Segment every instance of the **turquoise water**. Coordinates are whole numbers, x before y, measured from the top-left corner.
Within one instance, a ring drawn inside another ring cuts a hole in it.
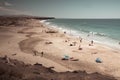
[[[93,40],[100,43],[106,44],[113,47],[113,46],[119,48],[120,46],[118,43],[120,42],[120,19],[54,19],[46,21],[46,24],[50,25],[52,27],[56,27],[64,31],[66,31],[71,34],[75,36],[80,36],[84,38],[89,40]],[[90,35],[88,39],[87,35]]]

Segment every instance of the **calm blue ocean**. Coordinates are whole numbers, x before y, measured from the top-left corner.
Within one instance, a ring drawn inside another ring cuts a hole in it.
[[[116,48],[120,47],[120,45],[118,44],[120,41],[120,19],[53,19],[46,21],[46,24],[50,25],[52,27],[56,27],[71,34],[75,36],[80,36],[84,38],[89,40],[93,40],[100,43],[108,45],[114,47],[118,47]],[[87,35],[90,35],[88,39]]]

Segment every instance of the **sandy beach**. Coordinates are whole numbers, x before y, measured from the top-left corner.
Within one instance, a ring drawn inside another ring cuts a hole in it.
[[[55,67],[52,69],[58,72],[73,71],[78,70],[85,71],[88,73],[92,73],[96,72],[100,73],[104,75],[109,75],[114,77],[119,80],[120,80],[120,61],[119,63],[120,57],[120,51],[109,47],[105,45],[96,43],[95,41],[93,44],[93,46],[89,46],[90,42],[83,39],[81,43],[80,40],[78,37],[71,36],[57,29],[52,28],[48,26],[43,23],[40,23],[40,20],[30,19],[27,24],[27,27],[26,25],[22,25],[14,26],[15,25],[7,26],[0,26],[0,56],[2,57],[6,55],[10,58],[12,59],[16,59],[25,63],[29,64],[33,65],[31,64],[39,63],[46,67]],[[100,58],[102,61],[102,63],[98,63],[94,60],[96,60],[96,58]],[[69,60],[61,60],[67,55],[69,58]],[[74,44],[72,43],[76,42],[76,45],[69,46],[71,45],[69,44]],[[82,49],[83,50],[78,50],[80,44]]]

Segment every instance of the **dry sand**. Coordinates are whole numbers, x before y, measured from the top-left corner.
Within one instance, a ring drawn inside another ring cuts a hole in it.
[[[6,27],[0,26],[0,56],[2,56],[7,55],[8,57],[22,61],[26,63],[32,64],[39,63],[43,64],[46,67],[50,67],[54,66],[54,70],[58,72],[70,71],[79,70],[86,71],[89,73],[98,72],[102,74],[106,74],[111,75],[119,79],[120,79],[120,61],[119,63],[120,57],[120,51],[118,50],[116,50],[104,45],[96,43],[94,43],[94,46],[90,46],[87,44],[91,43],[83,39],[83,41],[82,43],[79,42],[79,38],[76,38],[74,37],[57,30],[58,29],[52,29],[53,32],[49,32],[51,31],[51,28],[50,28],[44,24],[39,22],[39,20],[31,20],[31,22],[32,26],[20,26],[18,27],[14,26],[10,27]],[[74,58],[75,59],[79,59],[79,61],[64,60],[60,60],[65,56],[63,55],[67,55]],[[102,59],[103,62],[101,63],[96,63],[95,61],[98,57]],[[71,46],[69,45],[73,42],[77,42],[76,46]],[[80,44],[81,44],[82,50],[78,50],[78,48]],[[45,53],[44,54],[43,57],[41,57],[41,52]],[[34,51],[37,51],[36,56],[34,52]],[[66,43],[65,40],[68,40]],[[51,44],[48,43],[51,42]]]

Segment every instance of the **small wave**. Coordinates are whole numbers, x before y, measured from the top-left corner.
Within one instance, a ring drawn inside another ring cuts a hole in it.
[[[95,35],[104,36],[108,36],[106,34],[102,33],[98,33]]]
[[[47,20],[40,20],[41,23],[45,23]]]
[[[94,35],[101,36],[108,36],[104,33],[102,33],[90,31],[86,30],[80,29],[80,31],[84,32],[90,35]]]
[[[97,32],[88,32],[93,35],[104,36],[108,36],[106,34]]]
[[[49,25],[51,23],[49,22],[45,22],[46,25]]]

